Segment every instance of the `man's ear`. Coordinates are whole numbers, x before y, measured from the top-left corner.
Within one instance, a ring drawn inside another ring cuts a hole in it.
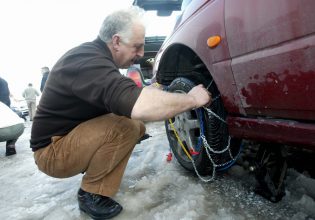
[[[114,50],[117,51],[119,50],[120,42],[120,36],[117,34],[116,34],[112,36],[112,42]]]

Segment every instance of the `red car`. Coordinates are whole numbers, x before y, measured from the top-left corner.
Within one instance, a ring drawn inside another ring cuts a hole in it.
[[[196,171],[199,177],[215,171],[227,168],[233,164],[239,152],[241,140],[252,140],[264,143],[258,151],[255,164],[252,168],[256,170],[256,177],[260,186],[261,194],[272,201],[279,201],[284,194],[283,182],[287,166],[283,146],[293,146],[314,151],[315,145],[315,0],[187,0],[179,1],[173,0],[169,10],[176,10],[175,3],[182,11],[172,33],[167,38],[156,56],[153,70],[154,80],[163,85],[173,92],[188,92],[194,85],[202,83],[212,94],[213,102],[209,109],[205,108],[196,111],[186,112],[166,121],[166,130],[173,153],[181,165],[189,170]],[[133,3],[147,9],[167,10],[167,0],[159,1],[137,0]],[[159,2],[166,7],[161,9]]]

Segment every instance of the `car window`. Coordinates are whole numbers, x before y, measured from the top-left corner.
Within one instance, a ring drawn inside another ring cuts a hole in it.
[[[181,7],[181,11],[184,11],[187,6],[193,1],[191,0],[183,0]]]
[[[146,29],[146,36],[165,36],[169,34],[172,30],[174,26],[176,21],[176,17],[182,12],[179,11],[174,11],[171,15],[166,17],[162,16],[162,17],[157,15],[156,12],[157,11],[146,11],[145,13]]]

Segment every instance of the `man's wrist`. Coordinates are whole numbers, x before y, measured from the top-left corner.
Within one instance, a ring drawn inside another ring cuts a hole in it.
[[[188,94],[191,98],[191,104],[192,102],[191,106],[192,105],[191,109],[194,110],[198,108],[197,102],[196,98],[192,95]]]

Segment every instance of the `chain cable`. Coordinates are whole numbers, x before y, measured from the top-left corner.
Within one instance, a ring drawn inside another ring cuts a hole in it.
[[[194,158],[193,157],[198,155],[191,155],[187,150],[179,136],[177,131],[171,119],[168,120],[175,135],[179,144],[183,150],[184,152],[191,161],[195,172],[199,179],[204,182],[209,182],[213,180],[214,180],[217,168],[224,167],[233,164],[236,160],[239,154],[240,154],[240,150],[238,153],[235,158],[233,157],[230,146],[231,137],[229,134],[228,138],[228,142],[227,145],[224,149],[220,150],[216,150],[212,147],[209,144],[205,136],[205,134],[202,115],[201,109],[204,109],[207,114],[208,118],[210,119],[214,117],[225,124],[227,127],[227,122],[209,108],[205,107],[201,107],[203,108],[194,109],[197,113],[199,115],[200,121],[200,137],[199,141],[201,146],[199,147],[204,147],[207,155],[211,163],[213,168],[212,170],[212,174],[209,175],[204,177],[200,175],[197,169]],[[216,163],[211,155],[211,153],[216,154],[222,154],[228,151],[230,158],[227,162],[219,164]],[[220,94],[213,98],[212,99],[212,103],[220,99]],[[206,88],[208,91],[213,82],[213,79],[212,79]],[[193,148],[188,146],[187,145],[188,148],[193,150]]]
[[[176,137],[178,142],[183,150],[187,156],[191,161],[195,172],[199,179],[204,182],[208,182],[212,181],[215,177],[215,175],[217,168],[224,167],[233,163],[236,159],[238,155],[235,157],[233,157],[230,147],[230,142],[231,138],[229,135],[227,145],[224,149],[220,150],[216,150],[212,147],[209,144],[204,134],[204,129],[202,115],[201,109],[196,109],[197,113],[198,115],[199,113],[200,123],[200,137],[202,141],[202,145],[205,149],[208,157],[213,167],[212,172],[212,174],[206,177],[201,176],[198,171],[194,160],[193,156],[189,154],[184,145],[178,134],[176,128],[170,118],[169,122]],[[230,158],[230,160],[224,163],[218,164],[216,163],[210,153],[211,152],[214,154],[222,154],[226,152],[228,151]],[[219,116],[208,108],[204,107],[203,108],[207,114],[209,119],[211,119],[211,117],[214,117],[227,125],[226,121]],[[213,99],[214,102],[216,100],[220,97],[218,96]]]

